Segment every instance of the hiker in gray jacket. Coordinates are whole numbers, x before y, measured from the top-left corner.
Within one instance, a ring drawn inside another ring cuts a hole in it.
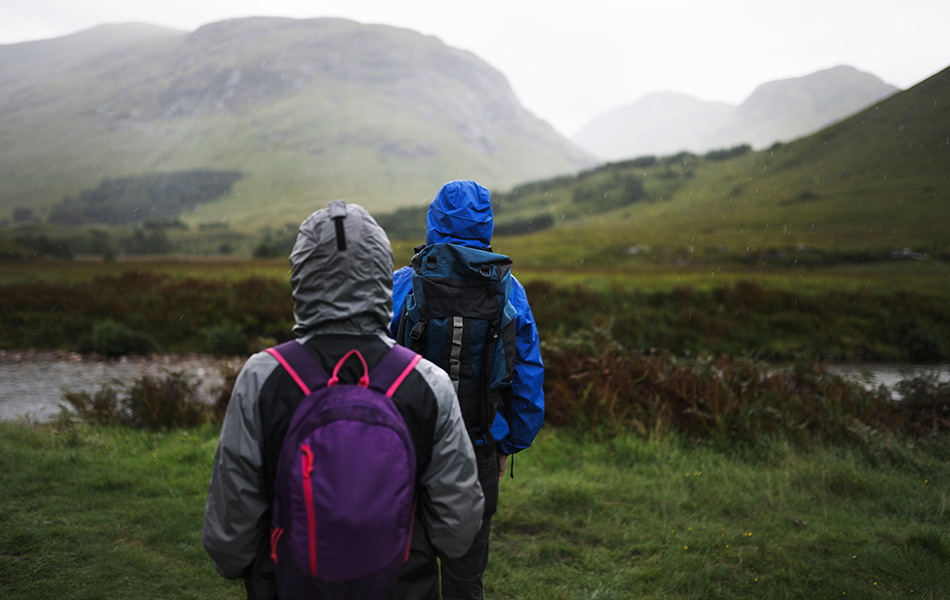
[[[251,356],[237,378],[224,421],[214,461],[203,525],[203,542],[219,574],[228,579],[244,578],[248,599],[277,598],[270,547],[270,517],[278,455],[290,420],[305,394],[271,354],[264,352]],[[392,313],[392,248],[384,231],[362,207],[339,200],[310,216],[301,226],[290,258],[295,320],[294,336],[329,373],[349,350],[358,349],[371,371],[394,346],[388,331]],[[445,372],[423,358],[391,397],[407,426],[417,455],[417,506],[409,556],[400,573],[394,597],[402,599],[439,599],[437,555],[457,558],[467,551],[481,524],[484,500],[478,479],[474,453],[464,425],[452,383]],[[358,361],[346,361],[338,376],[342,382],[355,382],[363,373]]]

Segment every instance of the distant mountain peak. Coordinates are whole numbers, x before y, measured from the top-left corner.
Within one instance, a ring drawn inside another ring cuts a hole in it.
[[[871,74],[846,65],[839,65],[804,76],[768,82],[761,85],[738,107],[722,103],[704,102],[683,94],[664,92],[648,94],[636,102],[601,114],[595,117],[572,138],[579,146],[604,159],[621,159],[650,154],[667,154],[682,150],[699,152],[746,143],[763,148],[778,140],[786,141],[807,134],[877,102],[900,90]]]

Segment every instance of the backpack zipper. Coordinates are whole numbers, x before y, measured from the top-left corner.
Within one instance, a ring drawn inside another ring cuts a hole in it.
[[[316,523],[313,496],[313,491],[311,483],[311,475],[314,469],[313,466],[314,458],[309,444],[302,444],[301,449],[302,453],[301,457],[302,461],[302,482],[307,512],[308,528],[309,554],[309,562],[310,572],[312,576],[318,576],[317,563],[316,536]]]
[[[271,553],[271,557],[274,564],[278,564],[279,560],[277,549],[278,547],[279,540],[284,531],[284,528],[277,527],[272,531],[270,539],[272,552]]]

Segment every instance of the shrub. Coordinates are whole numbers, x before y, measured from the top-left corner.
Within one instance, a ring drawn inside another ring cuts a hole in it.
[[[752,147],[748,144],[742,144],[726,149],[718,149],[707,152],[704,156],[705,159],[711,161],[722,161],[744,155],[752,151]]]
[[[134,227],[132,236],[124,238],[119,241],[125,253],[132,255],[162,254],[169,253],[172,249],[166,233],[160,229],[151,229],[148,233],[142,228]]]
[[[424,206],[414,206],[401,208],[389,214],[373,215],[378,223],[386,232],[390,239],[409,240],[421,240],[425,238],[426,230],[426,216],[429,205]],[[494,204],[498,204],[497,195]]]
[[[231,356],[243,355],[247,353],[249,344],[248,337],[238,328],[232,325],[224,324],[211,327],[207,330],[206,339],[206,351],[212,354]]]
[[[908,328],[905,337],[905,343],[908,348],[911,359],[920,362],[937,362],[945,359],[947,355],[939,329],[932,324],[919,322]]]
[[[21,223],[31,221],[33,220],[33,214],[32,209],[25,207],[16,207],[13,212],[13,221],[16,223]]]
[[[170,372],[159,378],[146,375],[137,380],[127,389],[121,382],[115,381],[103,385],[93,394],[84,391],[76,392],[64,392],[64,398],[75,410],[79,418],[87,423],[109,425],[120,424],[134,428],[167,429],[178,427],[193,427],[213,419],[215,415],[215,409],[196,399],[196,385],[188,381],[180,372]]]
[[[44,234],[37,236],[18,236],[15,241],[36,251],[42,254],[65,260],[72,260],[74,256],[74,251],[72,246],[67,240],[59,239],[52,239]]]
[[[208,407],[195,399],[196,386],[188,381],[181,373],[171,372],[162,379],[144,376],[132,385],[123,403],[127,413],[130,426],[151,429],[166,429],[174,427],[193,427],[207,420],[209,413]]]
[[[613,163],[619,168],[625,168],[629,167],[640,168],[648,168],[656,166],[658,162],[656,155],[647,155],[616,163]]]
[[[91,337],[92,351],[111,358],[132,354],[147,355],[157,350],[157,344],[148,334],[130,327],[125,324],[109,320],[99,322],[94,325]]]
[[[64,398],[76,411],[81,420],[91,424],[114,425],[124,422],[121,417],[118,393],[114,387],[103,386],[92,394],[85,391],[73,392],[64,392]]]
[[[663,353],[647,354],[626,350],[602,334],[585,332],[582,336],[544,347],[546,424],[590,431],[596,436],[605,437],[626,433],[674,432],[698,442],[758,444],[765,436],[780,435],[805,447],[816,443],[865,442],[868,435],[879,436],[883,433],[902,436],[925,437],[950,431],[950,385],[918,380],[903,383],[897,390],[904,395],[904,401],[892,401],[888,388],[866,389],[858,383],[826,370],[822,363],[802,361],[784,370],[755,360],[726,358],[682,359]]]
[[[521,235],[551,228],[554,224],[554,217],[548,214],[543,214],[532,218],[513,221],[506,223],[494,225],[494,235],[504,236],[505,235]]]
[[[128,354],[137,354],[146,355],[157,350],[157,343],[148,335],[111,320],[106,320],[95,323],[89,342],[88,350],[109,357],[116,357]]]
[[[572,197],[572,202],[594,209],[598,212],[603,212],[631,204],[646,197],[645,189],[641,178],[631,175],[622,177],[618,176],[599,182],[591,182],[575,187]]]

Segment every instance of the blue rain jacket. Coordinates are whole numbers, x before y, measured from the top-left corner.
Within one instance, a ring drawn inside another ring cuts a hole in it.
[[[540,353],[538,333],[524,288],[513,275],[510,303],[517,309],[516,328],[517,357],[511,385],[512,419],[513,423],[509,424],[503,409],[497,413],[491,431],[500,451],[506,454],[513,454],[530,446],[543,423],[544,405],[543,381],[544,369]],[[442,186],[428,210],[426,244],[449,243],[480,249],[489,248],[493,229],[493,217],[489,190],[473,181],[452,181]],[[390,328],[391,335],[395,337],[406,298],[411,290],[412,267],[403,267],[395,272],[393,278],[393,299],[394,313]]]

